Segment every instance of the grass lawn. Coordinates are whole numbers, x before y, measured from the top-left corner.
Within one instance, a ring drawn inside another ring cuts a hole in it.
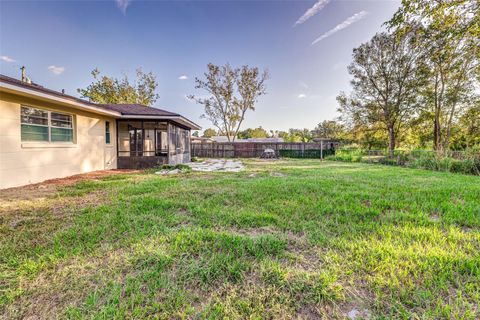
[[[320,162],[316,160],[295,160],[268,162],[249,160],[245,171],[238,173],[187,173],[179,175],[159,176],[149,172],[108,176],[59,188],[46,196],[5,200],[0,203],[0,318],[50,318],[55,317],[76,319],[145,318],[310,318],[344,318],[348,315],[367,318],[476,319],[480,317],[480,177],[357,163]]]

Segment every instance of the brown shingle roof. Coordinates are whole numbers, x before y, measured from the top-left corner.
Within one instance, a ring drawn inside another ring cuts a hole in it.
[[[23,82],[17,79],[0,74],[0,81],[13,85],[58,97],[85,104],[85,105],[109,111],[113,111],[125,116],[147,116],[170,117],[178,117],[182,121],[186,121],[187,125],[195,129],[201,127],[179,114],[160,109],[153,107],[149,107],[139,104],[97,104],[53,90],[48,89],[35,83],[29,83]]]
[[[110,110],[119,112],[123,115],[136,115],[143,116],[141,115],[150,116],[180,116],[179,114],[160,109],[139,104],[98,104],[99,107]]]
[[[61,92],[49,89],[35,83],[31,83],[23,82],[20,80],[0,74],[0,81],[1,81],[21,87],[29,89],[40,92],[45,93],[64,98],[93,106],[98,106],[97,104],[69,95],[65,94]]]

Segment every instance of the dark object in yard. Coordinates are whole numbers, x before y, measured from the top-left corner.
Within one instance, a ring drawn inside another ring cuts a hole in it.
[[[260,158],[267,159],[275,159],[278,157],[273,149],[265,149],[260,157]]]

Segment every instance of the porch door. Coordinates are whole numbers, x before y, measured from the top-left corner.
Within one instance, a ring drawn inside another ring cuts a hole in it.
[[[129,130],[130,138],[130,155],[133,156],[143,156],[143,130],[138,128],[132,128]]]
[[[160,130],[156,129],[155,128],[155,133],[156,137],[155,138],[156,146],[155,144],[156,155],[159,156],[160,156],[163,150],[162,149],[162,135]]]

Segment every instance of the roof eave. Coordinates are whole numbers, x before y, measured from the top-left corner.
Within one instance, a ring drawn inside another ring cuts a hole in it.
[[[167,116],[145,115],[127,115],[125,114],[120,117],[123,119],[142,119],[163,120],[172,120],[176,122],[186,126],[193,130],[201,130],[201,126],[200,126],[192,121],[184,117],[179,115],[175,116]]]
[[[15,94],[20,94],[28,97],[35,98],[43,100],[52,101],[62,104],[65,104],[76,109],[79,109],[92,112],[98,114],[111,116],[117,118],[122,116],[119,112],[107,110],[102,108],[96,107],[95,106],[70,99],[67,97],[62,97],[55,95],[35,90],[12,84],[0,80],[0,91]]]
[[[47,101],[51,101],[65,105],[80,110],[87,111],[98,114],[109,116],[116,118],[137,119],[159,119],[172,120],[194,130],[201,130],[200,126],[192,121],[180,115],[163,116],[151,115],[133,115],[123,114],[120,112],[106,109],[100,106],[95,106],[94,104],[84,103],[80,102],[68,97],[63,97],[53,94],[32,89],[22,86],[9,83],[0,79],[0,91],[8,93],[15,94]]]

